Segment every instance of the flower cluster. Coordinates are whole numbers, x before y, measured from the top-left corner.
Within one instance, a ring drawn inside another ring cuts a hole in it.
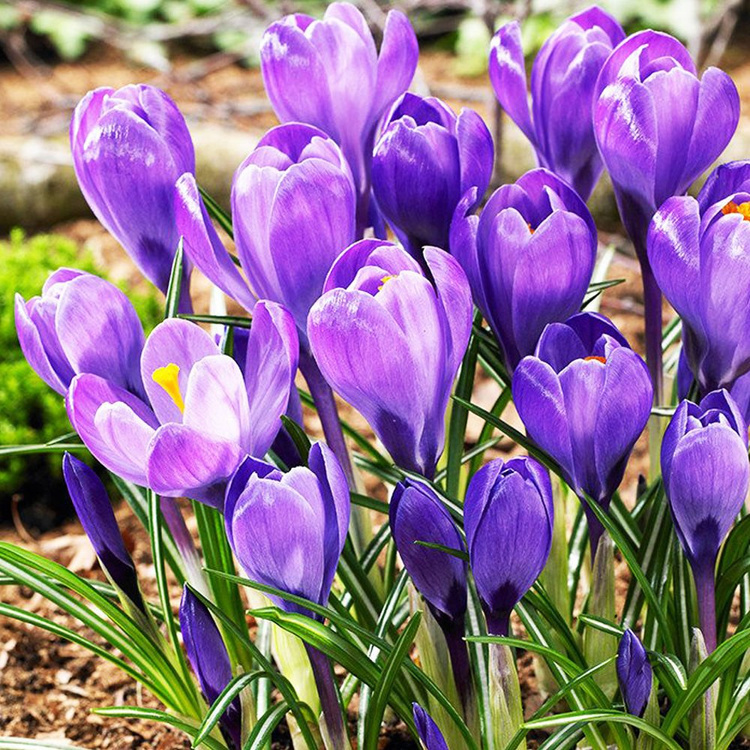
[[[519,23],[500,27],[489,50],[489,76],[499,103],[532,144],[539,166],[491,193],[495,144],[480,114],[408,92],[418,58],[417,37],[404,14],[389,12],[379,48],[356,6],[336,1],[319,21],[300,13],[275,22],[265,31],[259,55],[268,95],[281,124],[268,131],[234,173],[229,215],[199,188],[189,127],[168,95],[149,85],[91,91],[75,109],[70,135],[77,177],[90,207],[146,276],[167,296],[169,316],[147,336],[128,298],[108,281],[70,268],[55,271],[36,298],[15,300],[18,340],[30,365],[66,402],[71,425],[87,450],[114,478],[149,526],[162,610],[155,618],[97,472],[68,452],[62,466],[71,498],[111,585],[105,588],[54,580],[55,568],[42,566],[44,591],[64,604],[63,588],[93,599],[88,625],[106,617],[130,636],[113,642],[198,746],[261,747],[286,711],[296,746],[350,747],[343,708],[361,682],[359,740],[374,749],[387,701],[428,750],[516,747],[545,717],[525,721],[513,654],[515,617],[522,619],[543,681],[573,708],[555,722],[595,747],[607,746],[598,722],[607,722],[617,747],[636,747],[624,723],[670,747],[689,733],[681,718],[691,709],[709,726],[741,727],[732,697],[748,694],[740,661],[748,632],[747,517],[738,524],[750,483],[747,418],[750,414],[750,161],[718,166],[695,199],[684,193],[723,150],[739,121],[739,97],[729,76],[711,67],[699,79],[692,59],[677,39],[649,30],[628,37],[612,16],[595,7],[570,18],[544,43],[532,67],[529,99]],[[632,239],[643,272],[647,364],[610,319],[588,309],[600,243],[587,201],[604,169],[610,174],[624,227]],[[676,403],[664,397],[663,345],[661,292],[682,321]],[[194,267],[248,315],[194,315],[189,281]],[[632,510],[620,492],[631,455],[649,420],[652,461]],[[616,621],[613,543],[633,574],[620,621]],[[472,403],[472,385],[480,368],[501,388],[490,412]],[[719,661],[711,653],[731,639],[721,655],[731,677],[717,706],[705,677]],[[697,653],[705,660],[700,691],[678,685],[676,659],[694,664]],[[0,575],[31,586],[18,558],[0,548]],[[164,567],[167,557],[184,590],[177,618],[171,610]],[[528,453],[483,458],[498,442],[497,427]],[[324,440],[310,441],[304,423],[301,399],[317,413]],[[181,498],[191,500],[200,536],[200,552],[184,522]],[[375,437],[338,417],[342,400],[365,419]],[[735,589],[742,585],[742,617],[729,637],[727,626]],[[248,638],[242,586],[260,623],[256,642]],[[363,471],[394,488],[387,504],[362,479]],[[485,421],[480,438],[466,445],[469,410]],[[501,418],[511,399],[526,434]],[[352,673],[341,691],[330,659]],[[212,336],[197,321],[224,326],[224,335]],[[408,657],[414,639],[423,673]],[[641,619],[647,650],[632,630]],[[282,697],[270,707],[268,680]]]

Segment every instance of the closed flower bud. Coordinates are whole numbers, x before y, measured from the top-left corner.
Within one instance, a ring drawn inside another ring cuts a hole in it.
[[[508,636],[512,610],[534,583],[545,566],[551,547],[554,511],[551,484],[546,470],[533,458],[521,457],[504,462],[500,459],[493,460],[474,475],[467,490],[464,508],[464,522],[471,568],[486,617],[489,633]]]
[[[631,714],[639,717],[643,716],[652,688],[652,669],[646,651],[641,642],[631,629],[627,629],[621,638],[617,653],[616,664],[617,673],[620,689],[627,711]]]
[[[429,714],[419,704],[413,703],[413,717],[416,725],[419,738],[424,750],[448,750],[447,744],[440,730],[435,722]]]

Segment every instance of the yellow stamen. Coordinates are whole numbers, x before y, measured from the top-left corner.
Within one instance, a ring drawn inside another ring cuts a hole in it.
[[[396,278],[397,278],[398,274],[393,274],[395,275],[388,275],[384,276],[381,280],[382,284],[378,287],[378,291],[382,290],[386,283]]]
[[[745,202],[738,204],[732,201],[731,201],[722,208],[722,214],[726,215],[731,214],[738,214],[742,215],[744,221],[750,221],[750,202]]]
[[[597,361],[602,363],[606,363],[606,359],[605,357],[597,356],[588,356],[584,358],[584,361]]]
[[[152,374],[153,381],[162,387],[171,398],[180,411],[184,412],[185,405],[182,396],[180,392],[178,378],[180,367],[173,362],[163,367],[157,368]]]

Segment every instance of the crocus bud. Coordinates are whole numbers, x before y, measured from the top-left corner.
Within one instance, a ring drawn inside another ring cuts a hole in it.
[[[126,548],[114,514],[110,500],[102,482],[92,469],[66,451],[63,458],[63,473],[68,491],[81,524],[92,545],[104,571],[115,587],[121,591],[131,603],[141,610],[145,609],[133,561]]]
[[[324,294],[311,310],[307,326],[311,349],[323,375],[334,390],[363,414],[398,466],[431,478],[444,445],[444,416],[453,383],[469,339],[472,314],[471,294],[466,277],[456,260],[438,248],[425,248],[424,259],[435,283],[426,278],[418,262],[397,246],[376,240],[363,240],[352,245],[337,259],[325,283]]]
[[[326,276],[335,259],[355,239],[355,193],[350,170],[338,146],[320,130],[310,126],[294,123],[274,128],[267,133],[235,173],[232,191],[232,209],[235,239],[240,260],[251,287],[258,296],[283,304],[293,315],[304,344],[306,338],[306,322],[310,307],[320,296]],[[195,256],[196,264],[229,294],[233,294],[226,271],[216,271]]]
[[[523,357],[532,353],[547,323],[563,321],[579,310],[592,275],[597,249],[597,231],[591,215],[581,198],[562,180],[545,169],[535,169],[522,176],[516,183],[502,186],[491,197],[478,218],[471,213],[476,196],[471,193],[462,199],[451,225],[451,251],[467,273],[475,301],[490,325],[503,351],[506,365],[511,372]],[[545,276],[540,279],[540,268]]]
[[[210,705],[215,701],[233,677],[230,659],[225,645],[214,619],[208,610],[189,588],[185,586],[180,604],[179,613],[180,628],[189,661],[199,683],[202,693]],[[241,706],[239,697],[235,697],[229,705],[220,720],[220,726],[228,734],[237,750],[241,747]]]
[[[267,464],[249,458],[241,465],[228,488],[225,506],[226,525],[229,542],[246,574],[253,580],[308,599],[322,605],[326,604],[347,533],[350,513],[350,502],[347,482],[339,463],[330,449],[322,443],[315,443],[309,452],[309,468],[298,467],[285,474]],[[278,606],[286,610],[318,617],[302,607],[275,597],[270,597]]]
[[[534,458],[522,457],[506,461],[494,459],[475,474],[468,486],[464,508],[464,522],[471,568],[486,617],[489,633],[496,635],[509,635],[511,611],[530,588],[545,566],[551,547],[554,514],[551,484],[547,471]]]
[[[709,394],[698,405],[684,400],[676,410],[664,435],[661,453],[662,474],[676,533],[693,571],[697,592],[701,627],[709,651],[715,649],[717,640],[714,592],[714,569],[719,549],[744,503],[750,479],[747,426],[737,406],[726,391],[716,391]]]
[[[750,292],[750,271],[744,258],[750,251],[750,181],[744,185],[728,185],[722,191],[721,180],[714,178],[699,200],[686,196],[669,198],[656,212],[648,233],[648,255],[655,278],[670,303],[680,315],[683,325],[683,345],[688,365],[703,394],[721,388],[730,388],[738,378],[750,370],[750,311],[745,303]],[[748,170],[734,170],[729,176],[736,178]]]
[[[435,722],[429,714],[418,703],[413,703],[413,716],[421,744],[425,750],[448,750],[447,744],[440,730]]]
[[[616,663],[617,675],[621,693],[627,710],[630,714],[640,717],[644,714],[652,688],[652,669],[646,651],[638,637],[630,629],[626,629],[620,641],[617,654]]]
[[[182,173],[195,173],[194,148],[184,119],[174,103],[164,92],[150,85],[128,85],[116,91],[110,88],[102,88],[89,92],[76,107],[70,127],[70,141],[76,175],[82,192],[93,212],[105,227],[122,245],[146,277],[163,292],[167,292],[174,258],[180,238],[174,221],[173,194],[175,182]],[[189,284],[190,266],[186,261],[181,290],[180,312],[190,312]]]
[[[504,110],[522,131],[534,148],[540,165],[553,171],[569,184],[587,201],[601,173],[603,166],[596,144],[591,113],[596,81],[603,64],[614,47],[625,38],[624,31],[614,18],[596,5],[569,18],[545,41],[535,59],[531,75],[532,112],[529,111],[525,62],[521,42],[521,30],[518,22],[509,23],[498,30],[492,41],[489,63],[489,73],[495,94]],[[571,110],[578,113],[576,117],[569,117]]]
[[[549,324],[541,336],[535,356],[524,357],[515,372],[512,385],[514,403],[530,437],[559,464],[570,487],[581,497],[585,495],[607,510],[613,495],[621,481],[633,446],[647,423],[653,398],[653,390],[645,364],[610,321],[598,314],[579,313],[564,323]],[[593,560],[602,527],[591,510],[586,506]]]
[[[398,97],[409,87],[417,66],[418,48],[416,36],[406,16],[395,10],[387,14],[379,55],[368,26],[360,11],[351,3],[335,2],[329,5],[321,21],[302,14],[290,15],[271,25],[264,34],[260,52],[262,73],[268,96],[281,122],[303,122],[319,127],[340,145],[352,169],[360,201],[360,226],[366,222],[370,166],[376,127],[382,116]]]
[[[244,372],[231,357],[221,354],[213,337],[192,322],[172,317],[156,327],[145,344],[140,363],[147,399],[138,398],[104,377],[86,373],[73,379],[67,398],[67,407],[71,422],[93,455],[111,470],[126,479],[170,497],[187,496],[221,509],[228,480],[246,455],[264,456],[281,426],[280,416],[286,411],[297,365],[298,346],[295,327],[288,311],[272,302],[258,301],[253,312],[253,326],[249,335]]]
[[[735,85],[727,74],[713,67],[707,69],[699,80],[694,62],[683,45],[671,36],[648,30],[632,35],[619,44],[606,61],[597,80],[593,109],[596,139],[603,159],[612,179],[621,216],[643,263],[646,255],[646,236],[650,220],[657,208],[670,197],[683,194],[691,184],[722,152],[734,133],[739,119],[739,96]]]
[[[397,104],[375,147],[372,168],[373,191],[379,207],[403,245],[414,257],[420,258],[424,245],[434,245],[448,251],[450,222],[460,198],[474,187],[472,210],[484,196],[492,175],[494,156],[492,137],[480,116],[472,110],[463,109],[457,117],[449,107],[434,97],[423,98],[407,92]]]
[[[398,551],[415,586],[428,603],[439,622],[463,621],[467,605],[466,562],[443,551],[422,546],[419,542],[437,544],[461,552],[465,552],[465,545],[454,520],[433,490],[425,484],[407,479],[396,485],[389,506],[390,526]]]
[[[43,286],[42,294],[26,301],[18,294],[15,299],[15,320],[20,346],[29,364],[44,381],[60,394],[65,395],[75,374],[86,372],[106,377],[122,388],[137,395],[144,394],[138,363],[145,339],[142,326],[135,310],[125,295],[111,283],[94,275],[72,269],[62,268],[52,274]]]

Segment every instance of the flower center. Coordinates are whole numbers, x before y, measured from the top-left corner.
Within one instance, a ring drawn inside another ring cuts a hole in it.
[[[591,355],[593,356],[588,356],[584,358],[584,361],[597,361],[606,364],[606,358],[604,357],[599,356],[595,356]]]
[[[395,274],[391,275],[387,275],[381,278],[381,284],[378,288],[378,291],[382,290],[386,283],[396,278],[397,278],[398,274]]]
[[[745,202],[738,204],[732,201],[731,201],[722,208],[722,214],[726,215],[733,214],[738,214],[742,215],[744,221],[750,221],[750,202]]]
[[[535,230],[532,226],[530,222],[527,222],[527,224],[530,234],[534,235]]]
[[[170,397],[181,412],[184,412],[185,405],[182,396],[180,392],[178,378],[180,367],[174,363],[169,363],[168,365],[156,369],[152,374],[153,381],[163,388]]]

